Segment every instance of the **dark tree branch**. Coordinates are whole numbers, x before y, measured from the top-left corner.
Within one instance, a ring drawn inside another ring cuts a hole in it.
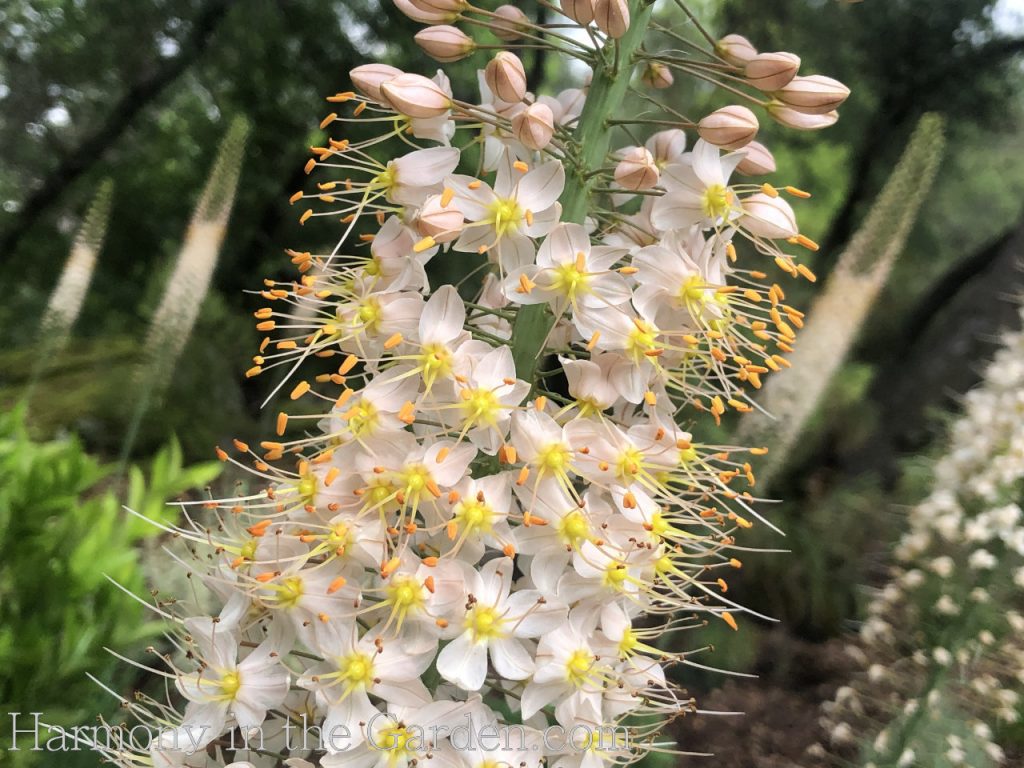
[[[127,130],[134,118],[196,61],[206,49],[214,33],[231,5],[230,0],[211,0],[193,21],[191,33],[177,55],[162,62],[161,66],[136,81],[113,107],[101,124],[75,147],[68,150],[53,169],[22,202],[19,214],[0,238],[0,258],[13,259],[20,242],[40,217],[56,204],[62,192],[92,167]]]

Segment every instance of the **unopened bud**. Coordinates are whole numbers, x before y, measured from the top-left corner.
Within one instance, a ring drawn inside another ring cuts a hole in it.
[[[717,42],[715,49],[717,54],[734,66],[743,67],[758,54],[757,49],[743,36],[736,34],[729,34]]]
[[[485,69],[485,80],[488,87],[495,96],[502,101],[509,103],[518,103],[525,97],[527,86],[524,65],[517,55],[508,51],[501,51],[488,63]]]
[[[665,89],[671,87],[674,82],[674,78],[669,67],[661,62],[654,61],[650,61],[644,69],[642,76],[642,81],[651,87],[657,89]]]
[[[796,77],[774,94],[777,99],[792,108],[810,114],[825,114],[836,109],[846,100],[850,93],[849,89],[842,83],[832,78],[821,75],[814,75],[805,77]]]
[[[541,150],[549,144],[554,132],[554,114],[550,107],[543,103],[533,103],[513,117],[511,123],[513,134],[518,141],[531,150]]]
[[[454,20],[459,15],[430,8],[418,0],[393,0],[395,7],[409,18],[423,24],[446,24]]]
[[[414,39],[426,53],[436,60],[444,63],[457,61],[473,53],[476,47],[476,43],[462,31],[455,27],[447,25],[438,25],[425,28],[416,34]]]
[[[513,41],[519,39],[530,26],[530,20],[521,9],[513,5],[503,5],[494,10],[495,18],[491,22],[491,31],[499,38],[506,41]]]
[[[468,7],[466,0],[407,0],[410,4],[419,10],[424,13],[438,13],[447,15],[449,21],[454,19],[460,15],[462,11]]]
[[[797,110],[778,101],[773,101],[768,105],[767,110],[770,116],[779,123],[792,129],[809,131],[822,129],[833,125],[838,119],[838,112],[834,111],[823,114],[813,114]]]
[[[648,189],[656,185],[660,177],[660,173],[652,154],[646,147],[632,147],[622,158],[616,167],[614,175],[616,181],[622,188],[633,191]]]
[[[759,124],[756,117],[752,111],[745,107],[737,105],[732,105],[720,109],[703,118],[698,125],[698,132],[702,139],[721,148],[732,150],[742,148],[751,142],[756,136],[759,128]]]
[[[593,0],[561,0],[561,8],[564,15],[576,22],[582,26],[588,26],[594,19],[594,11]]]
[[[746,63],[745,70],[745,76],[750,85],[762,91],[768,92],[780,90],[796,77],[802,60],[794,54],[785,52],[772,52],[759,54]]]
[[[432,195],[426,199],[420,209],[415,225],[418,233],[423,236],[432,238],[435,243],[445,243],[456,239],[462,231],[464,220],[463,214],[450,198],[445,206],[445,195]]]
[[[756,141],[752,141],[744,148],[745,156],[737,166],[736,171],[742,175],[753,176],[770,174],[776,172],[776,163],[773,155],[764,145]]]
[[[798,230],[795,214],[787,202],[780,197],[771,197],[764,193],[757,193],[742,200],[741,203],[744,214],[741,221],[741,226],[754,235],[770,239],[786,239],[797,236]]]
[[[617,39],[625,35],[630,23],[630,15],[627,0],[596,0],[594,4],[595,21],[599,29],[612,38]]]
[[[428,118],[439,117],[451,108],[451,99],[435,82],[421,75],[409,73],[403,73],[381,85],[380,90],[389,103],[400,113],[412,118]]]
[[[653,134],[648,140],[645,145],[652,153],[659,168],[663,168],[670,163],[675,162],[685,152],[687,144],[686,134],[681,129],[666,129]]]
[[[381,91],[381,85],[385,82],[403,74],[401,70],[395,67],[384,64],[375,63],[355,67],[350,73],[350,78],[354,86],[365,96],[379,103],[387,105],[388,101]]]

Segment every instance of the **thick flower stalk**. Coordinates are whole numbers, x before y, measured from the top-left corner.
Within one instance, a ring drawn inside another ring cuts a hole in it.
[[[1019,506],[1024,478],[1024,334],[1004,333],[1001,348],[986,370],[982,384],[965,397],[964,412],[951,429],[948,452],[935,464],[933,491],[909,515],[909,526],[896,549],[892,580],[874,597],[852,653],[863,664],[863,672],[840,691],[827,706],[824,720],[829,750],[845,766],[851,754],[859,754],[861,765],[906,768],[917,766],[977,766],[1009,764],[1001,740],[1008,727],[1020,722],[1020,684],[1024,677],[1024,608],[1024,513]]]
[[[718,620],[735,627],[745,609],[727,595],[729,573],[742,566],[734,534],[760,520],[747,448],[700,440],[698,429],[731,411],[750,411],[748,392],[785,364],[802,317],[768,275],[814,277],[797,255],[814,244],[800,233],[788,198],[808,196],[792,186],[733,181],[734,172],[765,173],[774,164],[767,149],[752,144],[758,121],[749,106],[735,105],[693,122],[649,92],[686,75],[722,85],[723,91],[779,118],[782,107],[824,125],[847,91],[834,81],[815,99],[800,84],[794,57],[771,79],[752,78],[728,47],[663,29],[694,53],[653,54],[642,45],[653,24],[650,2],[611,0],[565,2],[557,24],[535,25],[516,6],[482,9],[458,0],[397,0],[404,12],[428,25],[416,41],[439,61],[480,56],[480,94],[454,93],[448,80],[370,63],[351,72],[354,89],[329,97],[336,109],[321,123],[328,136],[305,167],[314,185],[292,196],[304,223],[340,226],[341,235],[330,252],[291,251],[299,276],[292,282],[265,281],[257,328],[266,335],[249,374],[271,376],[296,404],[278,415],[275,438],[218,455],[256,473],[259,485],[245,497],[210,501],[176,533],[191,542],[218,603],[217,616],[188,614],[183,603],[160,607],[177,625],[183,660],[165,659],[165,673],[185,702],[183,711],[145,698],[131,705],[144,721],[172,726],[147,752],[111,755],[124,764],[300,766],[536,766],[542,761],[560,768],[634,762],[652,750],[679,751],[659,731],[696,704],[668,678],[669,668],[694,663],[701,644],[680,634]],[[588,64],[589,82],[554,95],[533,95],[517,51],[541,46]],[[472,301],[468,285],[430,285],[426,266],[433,259],[483,274]],[[351,139],[354,125],[381,129],[372,139]],[[500,50],[471,36],[488,31],[505,43]]]

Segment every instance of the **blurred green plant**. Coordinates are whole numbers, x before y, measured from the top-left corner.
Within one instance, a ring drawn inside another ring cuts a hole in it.
[[[107,579],[138,595],[146,590],[136,551],[138,544],[159,534],[159,528],[123,512],[122,504],[156,521],[170,521],[177,511],[165,502],[211,482],[222,470],[218,461],[183,467],[181,448],[175,440],[155,455],[146,474],[137,466],[130,467],[123,489],[111,486],[112,468],[89,456],[75,437],[39,442],[30,439],[24,420],[24,406],[0,415],[0,710],[7,712],[44,712],[45,723],[91,725],[98,714],[109,715],[118,704],[85,676],[88,671],[118,689],[133,685],[132,669],[105,652],[104,646],[115,647],[131,656],[160,631],[161,623],[149,621],[144,607]],[[95,765],[95,755],[61,754],[61,766]],[[38,753],[6,753],[16,767],[37,765]]]

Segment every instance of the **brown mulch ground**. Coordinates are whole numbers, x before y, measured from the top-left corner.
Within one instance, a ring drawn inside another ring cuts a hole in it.
[[[832,698],[837,688],[848,681],[856,666],[844,651],[845,643],[839,639],[817,644],[793,639],[780,632],[768,634],[759,655],[758,680],[731,678],[720,688],[698,697],[698,706],[703,710],[740,711],[742,716],[690,716],[679,722],[676,734],[683,748],[690,751],[714,753],[714,758],[689,757],[679,760],[679,768],[707,768],[711,761],[734,768],[815,768],[825,763],[806,753],[808,748],[823,737],[818,724],[822,702]]]

